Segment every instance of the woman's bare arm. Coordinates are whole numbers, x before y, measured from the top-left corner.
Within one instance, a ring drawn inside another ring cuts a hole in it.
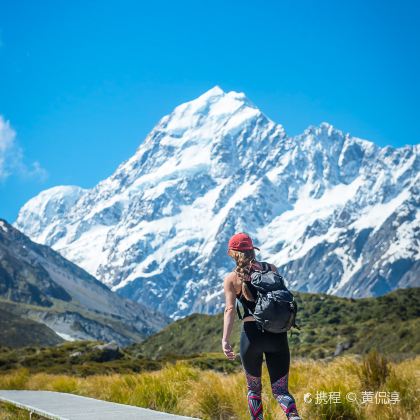
[[[235,316],[234,310],[235,306],[236,295],[234,287],[232,280],[232,274],[230,274],[225,277],[224,282],[225,305],[224,316],[223,334],[222,343],[223,350],[226,356],[230,359],[234,359],[236,356],[233,351],[229,343],[230,337],[233,327]]]

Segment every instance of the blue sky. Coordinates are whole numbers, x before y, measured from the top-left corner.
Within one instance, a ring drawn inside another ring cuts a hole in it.
[[[0,216],[14,222],[20,206],[41,190],[55,185],[68,184],[90,187],[111,174],[121,162],[129,157],[160,118],[181,103],[194,98],[215,85],[227,90],[243,91],[269,117],[282,124],[290,135],[297,134],[309,125],[326,121],[356,136],[371,140],[380,145],[400,146],[419,142],[420,3],[415,1],[285,1],[126,1],[11,1],[0,1]]]

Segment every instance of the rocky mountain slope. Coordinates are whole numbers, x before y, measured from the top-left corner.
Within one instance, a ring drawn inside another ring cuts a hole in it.
[[[354,137],[324,123],[317,127],[312,126],[296,137],[289,137],[282,126],[270,120],[241,93],[224,91],[216,87],[194,100],[181,105],[161,119],[132,157],[121,164],[111,176],[89,190],[73,186],[60,186],[42,192],[22,207],[14,225],[35,241],[50,246],[121,294],[139,302],[145,302],[175,318],[195,312],[215,313],[223,306],[222,278],[233,266],[226,254],[226,243],[232,234],[239,231],[248,231],[263,250],[259,258],[272,261],[283,272],[291,289],[353,297],[378,296],[393,289],[420,286],[419,239],[419,145],[398,148],[380,147],[371,142]]]
[[[24,346],[53,346],[65,341],[51,329],[43,324],[17,315],[4,309],[0,309],[0,349],[2,346],[16,348]]]
[[[163,327],[168,321],[167,317],[142,305],[123,298],[119,296],[98,280],[48,247],[34,243],[28,238],[4,220],[0,220],[0,300],[2,307],[18,315],[31,318],[45,324],[62,337],[68,339],[79,339],[114,340],[123,345],[137,342]]]

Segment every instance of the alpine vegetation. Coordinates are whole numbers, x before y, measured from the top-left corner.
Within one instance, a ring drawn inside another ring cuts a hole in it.
[[[131,158],[121,164],[112,175],[91,189],[83,189],[76,186],[58,186],[42,192],[24,205],[14,225],[36,242],[48,245],[122,295],[146,304],[175,318],[195,312],[217,313],[223,303],[222,278],[231,268],[226,249],[228,237],[243,230],[251,234],[262,251],[261,259],[268,259],[278,267],[291,289],[306,292],[322,292],[339,296],[356,297],[378,296],[397,288],[420,286],[419,237],[419,145],[398,148],[380,147],[371,142],[346,134],[326,123],[310,127],[296,137],[289,137],[282,126],[269,119],[242,93],[229,92],[215,87],[193,101],[182,104],[160,120]]]

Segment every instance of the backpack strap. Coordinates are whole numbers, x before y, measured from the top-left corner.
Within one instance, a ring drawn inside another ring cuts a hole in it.
[[[239,299],[236,299],[236,300],[235,304],[237,313],[240,320],[241,320],[244,318],[243,314],[242,316],[239,308]]]
[[[261,262],[262,267],[264,272],[272,271],[270,264],[269,264],[266,262]]]

